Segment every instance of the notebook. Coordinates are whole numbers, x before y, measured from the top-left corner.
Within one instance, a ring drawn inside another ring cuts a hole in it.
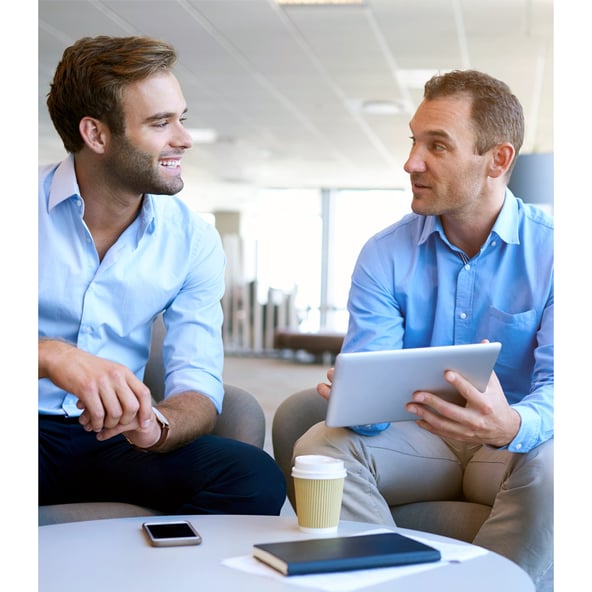
[[[444,380],[444,372],[449,369],[460,373],[482,392],[486,387],[501,347],[501,342],[364,352],[340,353],[336,358],[333,380],[326,418],[326,424],[331,427],[339,427],[408,420],[417,420],[418,416],[406,412],[405,404],[411,401],[413,392],[423,390],[435,393],[448,401],[464,406],[466,400]]]
[[[254,544],[252,556],[287,576],[375,568],[432,562],[441,560],[440,551],[425,544],[400,534],[392,532],[344,537],[322,538],[283,542]]]

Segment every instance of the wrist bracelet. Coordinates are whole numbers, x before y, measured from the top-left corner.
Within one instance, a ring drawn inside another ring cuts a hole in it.
[[[153,406],[152,410],[155,416],[157,422],[161,429],[161,433],[159,438],[157,442],[149,447],[145,448],[137,446],[127,435],[123,434],[126,439],[130,445],[139,450],[146,452],[153,451],[157,449],[164,444],[168,436],[170,429],[170,424],[166,418],[157,408]]]

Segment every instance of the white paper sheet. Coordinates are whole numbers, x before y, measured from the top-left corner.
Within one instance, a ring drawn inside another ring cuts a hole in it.
[[[437,568],[450,563],[459,563],[486,554],[487,550],[477,546],[460,543],[445,543],[429,539],[405,534],[406,536],[427,544],[439,550],[442,556],[441,560],[437,562],[405,566],[348,571],[287,577],[270,567],[262,563],[250,555],[229,558],[221,561],[226,566],[246,572],[276,579],[299,586],[332,592],[349,592],[386,581]],[[379,529],[358,534],[367,534],[390,531],[384,529]]]

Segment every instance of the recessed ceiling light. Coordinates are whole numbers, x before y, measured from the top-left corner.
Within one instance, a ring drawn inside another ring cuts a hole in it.
[[[275,0],[278,5],[366,5],[366,0]]]
[[[369,114],[392,115],[403,113],[406,109],[402,102],[389,100],[366,100],[361,105],[361,110],[365,113]]]
[[[369,100],[357,99],[347,100],[348,107],[355,112],[364,115],[396,115],[407,114],[411,112],[412,107],[409,102],[403,99],[373,99]]]
[[[396,75],[399,82],[401,84],[405,87],[413,89],[423,89],[426,82],[435,75],[444,73],[446,70],[424,69],[400,69],[396,71]]]

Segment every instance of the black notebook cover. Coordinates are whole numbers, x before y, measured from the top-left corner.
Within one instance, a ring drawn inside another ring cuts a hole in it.
[[[442,557],[438,550],[418,541],[397,533],[381,533],[346,537],[323,538],[260,544],[255,544],[253,550],[254,557],[286,575],[299,575],[405,565],[439,561]]]

